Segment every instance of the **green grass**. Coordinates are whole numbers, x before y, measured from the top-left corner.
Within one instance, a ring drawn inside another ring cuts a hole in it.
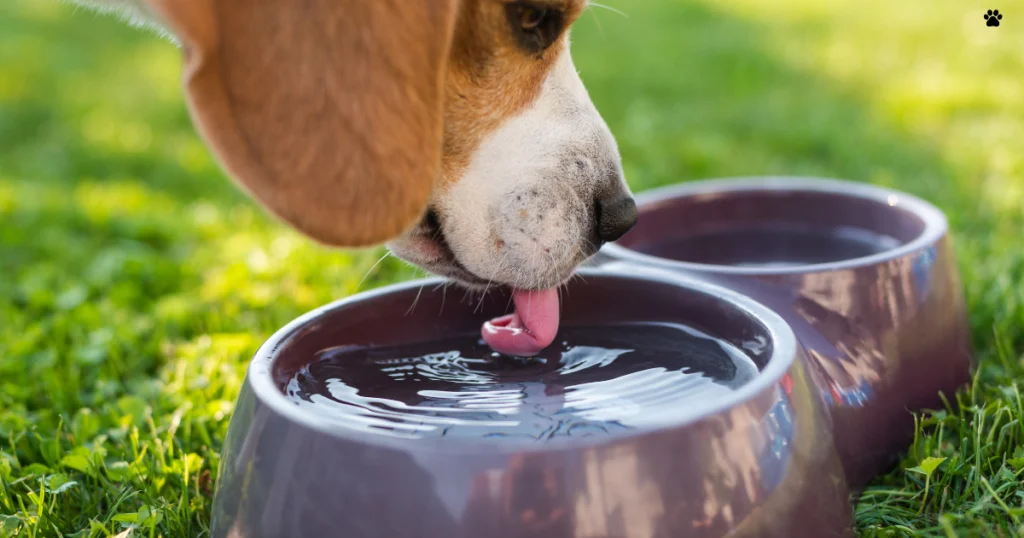
[[[322,249],[267,218],[224,179],[191,130],[178,90],[178,51],[153,35],[50,0],[7,0],[0,4],[0,536],[110,536],[134,525],[138,536],[202,536],[206,531],[219,451],[248,358],[265,336],[300,313],[355,291],[415,276],[418,272],[388,258],[359,285],[382,251],[340,252]],[[758,174],[810,174],[847,178],[891,186],[925,197],[947,210],[953,227],[981,365],[974,387],[960,394],[961,411],[922,415],[917,441],[904,462],[854,501],[862,536],[1024,536],[1024,363],[1024,34],[1024,0],[1006,0],[999,6],[948,0],[895,3],[878,0],[701,1],[603,0],[627,14],[594,8],[585,14],[574,33],[576,65],[617,137],[634,190],[707,177]],[[999,29],[985,27],[981,14],[994,6],[1007,15]]]

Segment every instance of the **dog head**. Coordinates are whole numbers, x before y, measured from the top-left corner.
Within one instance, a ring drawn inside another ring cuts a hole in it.
[[[585,0],[308,0],[301,2],[262,0],[147,0],[147,7],[178,37],[184,48],[186,88],[191,114],[204,139],[231,175],[260,203],[307,235],[330,246],[355,247],[386,243],[397,256],[435,273],[455,278],[467,285],[504,284],[521,289],[546,289],[562,282],[604,242],[617,239],[635,223],[636,209],[623,176],[615,141],[588,96],[570,58],[568,29],[584,8]]]

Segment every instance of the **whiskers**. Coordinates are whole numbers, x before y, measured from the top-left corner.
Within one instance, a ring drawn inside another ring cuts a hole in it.
[[[507,251],[497,259],[486,281],[481,277],[475,281],[465,281],[455,277],[436,282],[430,282],[420,286],[405,315],[412,314],[422,300],[429,304],[427,308],[437,311],[438,316],[444,315],[448,288],[453,287],[462,292],[456,296],[456,302],[475,314],[498,312],[502,295],[506,296],[506,304],[502,312],[513,311],[516,290],[530,290],[555,289],[560,307],[570,294],[570,284],[583,277],[575,272],[567,274],[566,260],[559,262],[567,252],[549,251],[536,254],[546,259],[538,268],[520,264],[514,253]],[[577,254],[569,257],[581,261],[587,260],[586,253],[594,248],[591,243],[581,242],[574,247]],[[370,268],[370,274],[385,260],[389,253]],[[417,267],[419,273],[430,273]],[[362,280],[369,279],[369,273]]]
[[[481,307],[493,280],[493,276],[487,280],[479,301],[474,309],[475,314]],[[505,268],[508,256],[508,251],[506,251],[500,259],[494,274],[500,274]]]
[[[617,9],[604,4],[591,2],[588,7],[600,8],[622,16],[628,19],[628,16],[623,12]],[[593,18],[594,22],[598,29],[602,38],[605,38],[604,30],[598,17],[595,10],[588,10]]]
[[[416,296],[414,298],[412,303],[405,313],[404,315],[407,316],[413,312],[419,301],[421,297],[425,283],[424,283],[419,286]],[[421,277],[425,277],[429,275],[426,271],[420,270],[420,274],[416,276]],[[435,292],[437,288],[435,286],[434,290]]]
[[[575,280],[581,280],[585,285],[586,279],[578,272],[574,272],[570,277],[562,282],[558,287],[559,304],[562,306],[564,298],[570,296],[570,284]]]
[[[450,279],[444,279],[441,283],[434,287],[432,291],[436,292],[440,288],[442,293],[441,304],[438,313],[439,316],[442,315],[445,303],[446,298],[446,294],[448,287],[452,282]]]
[[[619,15],[625,18],[628,18],[628,15],[624,12],[616,8],[603,4],[594,2],[590,2],[589,5],[591,7],[604,9]]]
[[[385,254],[372,265],[367,271],[357,285],[354,291],[358,291],[367,279],[376,268],[387,258],[392,254],[390,251],[385,251]]]

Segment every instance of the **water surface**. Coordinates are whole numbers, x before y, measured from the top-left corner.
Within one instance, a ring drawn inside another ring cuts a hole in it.
[[[285,391],[291,401],[341,427],[405,438],[437,437],[471,439],[487,438],[532,443],[573,436],[606,435],[674,423],[737,389],[757,374],[756,364],[738,348],[681,325],[656,323],[563,327],[556,343],[534,358],[510,357],[492,352],[475,334],[401,347],[354,347],[327,349],[289,381]]]

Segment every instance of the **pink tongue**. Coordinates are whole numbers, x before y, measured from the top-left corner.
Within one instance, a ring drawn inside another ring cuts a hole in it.
[[[556,287],[538,291],[513,290],[514,313],[491,320],[483,325],[481,332],[483,340],[495,351],[506,354],[520,356],[532,356],[552,343],[558,331],[560,307]]]

